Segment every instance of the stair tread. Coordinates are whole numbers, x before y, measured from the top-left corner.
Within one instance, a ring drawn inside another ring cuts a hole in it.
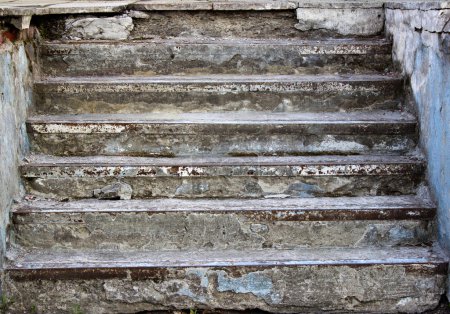
[[[52,200],[43,200],[25,201],[16,206],[12,211],[14,215],[45,214],[98,213],[137,213],[141,212],[148,213],[214,213],[219,214],[238,213],[255,215],[268,214],[273,221],[282,220],[297,221],[370,220],[433,219],[436,207],[430,199],[409,195],[403,196],[385,196],[343,197],[333,198],[327,197],[305,198],[287,198],[283,196],[261,199],[206,199],[188,200],[184,199],[120,200],[113,201],[88,199],[65,202],[60,202]]]
[[[155,44],[190,44],[194,45],[199,44],[215,44],[246,45],[250,44],[255,45],[282,45],[305,46],[316,46],[314,47],[326,46],[333,47],[345,45],[364,46],[370,46],[379,50],[385,49],[391,46],[391,41],[381,37],[357,38],[339,38],[319,39],[275,38],[213,38],[191,37],[185,37],[181,38],[159,38],[140,40],[119,41],[107,40],[59,40],[45,41],[41,44],[45,47],[48,46],[54,46],[75,45],[79,46],[87,44],[104,45],[114,45]],[[364,53],[363,51],[354,51],[355,54]]]
[[[68,84],[106,84],[128,84],[132,83],[137,84],[183,84],[196,83],[203,84],[226,83],[281,83],[298,82],[302,83],[335,81],[340,82],[377,81],[383,81],[402,80],[401,74],[397,73],[388,73],[386,74],[363,74],[341,75],[278,75],[268,74],[252,75],[230,74],[187,75],[170,75],[148,76],[126,75],[96,77],[90,76],[64,77],[47,77],[41,80],[37,80],[34,84],[59,84],[63,83]]]
[[[244,252],[239,250],[189,251],[116,251],[99,250],[79,252],[73,251],[55,251],[49,250],[27,251],[9,251],[6,270],[80,269],[107,268],[148,268],[181,267],[259,266],[296,266],[329,265],[406,264],[447,264],[446,256],[437,248],[425,247],[384,247],[376,248],[370,247],[368,248],[305,248],[289,250],[266,249],[262,250],[248,250]]]
[[[142,157],[120,156],[71,156],[65,157],[46,155],[30,155],[22,165],[27,167],[38,166],[79,166],[83,165],[114,166],[172,166],[176,165],[197,166],[242,166],[246,165],[263,166],[283,166],[306,165],[325,165],[382,164],[423,164],[423,158],[419,156],[376,155],[352,155],[346,156],[334,155],[312,156],[269,156],[247,157],[214,156],[176,157],[171,158],[163,157]]]
[[[31,116],[27,121],[32,124],[62,124],[66,123],[71,124],[77,123],[82,124],[122,124],[130,123],[143,124],[166,123],[189,124],[270,124],[274,123],[293,124],[329,124],[368,123],[372,124],[389,123],[416,123],[416,118],[409,113],[396,111],[373,111],[371,112],[332,112],[324,113],[282,112],[278,113],[266,112],[210,112],[188,113],[172,113],[120,114],[79,114],[73,115],[69,114],[59,115],[41,115]],[[103,132],[114,132],[114,129],[104,129]],[[52,130],[41,130],[49,132]]]
[[[320,211],[345,209],[358,210],[366,210],[411,209],[434,209],[435,207],[430,199],[426,199],[413,195],[406,195],[402,196],[377,196],[355,197],[340,197],[336,198],[328,197],[304,198],[275,198],[257,199],[199,199],[195,200],[181,199],[126,200],[113,200],[115,201],[86,199],[67,202],[61,202],[50,200],[39,200],[24,202],[14,208],[13,213],[38,213],[93,212],[139,212],[143,211],[154,212],[189,211],[201,212],[210,211],[244,211],[283,210]]]

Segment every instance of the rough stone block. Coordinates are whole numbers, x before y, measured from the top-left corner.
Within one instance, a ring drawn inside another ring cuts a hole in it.
[[[113,199],[127,200],[131,199],[132,191],[132,189],[130,185],[122,182],[117,182],[117,183],[110,185],[104,187],[100,189],[96,189],[92,192],[94,197],[102,200]]]
[[[358,8],[343,8],[339,9],[335,8],[297,8],[297,17],[299,21],[295,27],[299,30],[304,32],[313,31],[317,31],[325,33],[336,33],[344,36],[353,35],[366,36],[379,34],[383,30],[384,20],[384,10],[381,8],[366,8],[362,9]]]
[[[66,27],[64,35],[65,38],[75,40],[97,39],[110,40],[126,40],[133,28],[133,21],[131,17],[125,16],[117,16],[115,17],[110,17],[104,18],[92,17],[69,19],[65,19]]]
[[[422,312],[436,307],[445,288],[445,277],[447,270],[447,260],[427,248],[409,248],[321,249],[273,250],[220,251],[144,252],[99,251],[89,254],[77,252],[50,252],[43,250],[11,258],[5,273],[5,286],[15,301],[11,310],[21,313],[26,312],[31,304],[35,304],[39,311],[52,314],[61,313],[73,313],[72,308],[77,305],[85,313],[91,314],[108,313],[134,313],[152,310],[167,310],[193,308],[199,309],[262,310],[274,313],[336,312],[383,313],[411,313]]]
[[[22,203],[13,213],[15,243],[28,248],[91,250],[95,249],[146,250],[174,250],[179,249],[206,250],[229,249],[241,250],[270,248],[287,249],[302,247],[351,247],[421,245],[432,241],[434,210],[428,199],[421,199],[411,196],[376,196],[368,197],[259,199],[255,200],[217,199],[198,200],[166,199],[119,201],[108,201],[86,200],[66,202],[37,201]]]

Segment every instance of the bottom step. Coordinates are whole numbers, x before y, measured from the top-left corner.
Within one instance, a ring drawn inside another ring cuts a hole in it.
[[[199,308],[216,309],[260,309],[272,312],[375,312],[382,313],[405,312],[416,313],[431,309],[438,305],[440,297],[444,292],[447,269],[447,262],[438,249],[409,247],[397,248],[269,250],[239,251],[180,251],[124,253],[118,252],[94,252],[90,253],[58,252],[9,253],[9,260],[5,272],[5,291],[8,296],[15,299],[13,312],[29,311],[31,307],[43,313],[72,313],[74,308],[81,309],[83,313],[134,313],[147,310]]]

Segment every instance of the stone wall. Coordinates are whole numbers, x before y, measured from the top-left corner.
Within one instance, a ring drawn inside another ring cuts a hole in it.
[[[0,269],[2,263],[6,245],[7,233],[7,227],[9,219],[9,211],[15,199],[20,197],[22,193],[18,166],[21,159],[27,151],[27,145],[25,124],[28,108],[30,107],[32,95],[32,76],[30,62],[28,56],[33,53],[33,46],[20,40],[20,34],[14,34],[9,32],[2,28],[0,23],[0,121]],[[15,41],[14,43],[8,39]]]
[[[386,4],[386,33],[393,38],[393,57],[410,81],[411,92],[420,122],[421,146],[428,160],[428,167],[427,176],[430,187],[438,206],[438,217],[439,237],[440,245],[450,252],[450,114],[450,3],[446,2],[439,3],[422,3]]]

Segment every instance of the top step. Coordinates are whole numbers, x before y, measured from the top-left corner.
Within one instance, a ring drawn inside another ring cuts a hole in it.
[[[71,17],[60,15],[33,19],[46,39],[81,39],[122,40],[185,37],[208,38],[293,38],[367,36],[377,35],[382,33],[384,22],[384,12],[381,4],[370,5],[352,2],[339,4],[319,2],[306,4],[288,1],[210,1],[206,2],[176,1],[161,3],[161,1],[147,1],[133,4],[128,11],[114,15],[91,16],[81,15]]]

